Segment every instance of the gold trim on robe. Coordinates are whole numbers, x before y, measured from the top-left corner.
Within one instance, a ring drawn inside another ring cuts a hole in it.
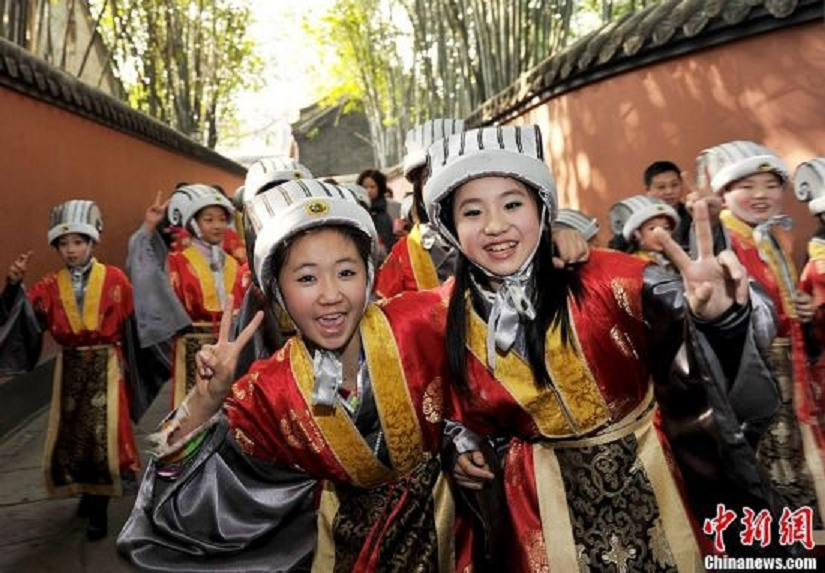
[[[290,342],[290,357],[293,375],[310,412],[332,451],[355,485],[368,488],[387,482],[414,468],[424,460],[422,434],[405,379],[395,338],[386,317],[375,305],[369,305],[361,324],[361,335],[367,357],[370,378],[393,467],[389,468],[379,461],[347,413],[341,408],[330,409],[313,407],[312,400],[315,378],[312,360],[306,346],[299,337]]]
[[[97,331],[99,324],[100,305],[103,292],[103,285],[106,274],[106,266],[94,260],[91,267],[87,286],[86,286],[82,316],[78,308],[71,279],[71,274],[66,267],[57,272],[57,283],[60,299],[72,331],[76,334],[84,331]]]
[[[209,263],[200,251],[195,246],[188,246],[182,253],[194,270],[199,282],[203,298],[203,305],[206,310],[212,312],[219,312],[223,310],[217,291],[214,274],[209,267]],[[224,291],[228,297],[233,292],[238,269],[238,265],[234,258],[226,254],[223,271]]]
[[[702,555],[677,485],[675,481],[651,417],[648,423],[634,432],[637,440],[637,457],[641,462],[655,495],[665,536],[673,558],[679,571],[703,571]]]
[[[63,497],[81,494],[116,496],[122,495],[122,486],[120,477],[118,440],[119,436],[119,386],[121,378],[121,364],[115,347],[110,345],[73,348],[72,352],[106,352],[106,373],[101,373],[106,379],[105,397],[106,403],[104,426],[106,458],[109,484],[95,484],[74,481],[64,485],[55,484],[53,473],[54,458],[61,432],[67,430],[61,427],[62,410],[67,407],[65,400],[71,400],[72,396],[64,396],[64,375],[76,377],[76,373],[64,371],[64,350],[58,353],[55,364],[52,395],[44,456],[44,471],[47,490],[52,497]],[[95,424],[100,420],[88,420],[86,423]]]
[[[336,551],[335,552],[334,527],[335,519],[338,513],[340,503],[333,484],[325,482],[320,498],[319,507],[317,513],[317,541],[312,566],[312,572],[323,573],[334,571]]]
[[[374,306],[369,306],[361,322],[362,341],[378,410],[387,445],[394,470],[402,475],[410,471],[420,464],[423,458],[423,436],[412,400],[397,345],[387,317]]]
[[[574,436],[591,431],[610,421],[610,412],[598,386],[583,357],[583,353],[574,326],[571,339],[563,345],[560,330],[557,326],[548,330],[546,342],[545,361],[556,390],[537,388],[530,366],[515,352],[497,355],[494,376],[519,404],[531,417],[543,436],[551,438]],[[468,331],[467,348],[482,364],[488,365],[486,350],[487,326],[467,301],[470,320]]]
[[[756,247],[775,279],[786,314],[793,319],[798,319],[792,288],[796,289],[796,284],[788,285],[782,277],[786,274],[782,271],[783,260],[787,266],[787,271],[792,281],[796,281],[798,274],[792,259],[779,249],[772,240],[762,240],[757,244],[753,235],[754,228],[742,221],[728,210],[723,210],[720,214],[720,219],[724,225],[728,229],[747,245],[752,245]]]
[[[455,531],[455,502],[447,475],[442,470],[438,477],[432,495],[435,513],[435,523],[439,557],[439,571],[446,573],[454,571],[456,562]]]
[[[425,290],[439,287],[440,283],[436,269],[429,254],[422,244],[422,229],[420,224],[416,224],[412,228],[407,238],[407,248],[413,273],[419,290]]]
[[[315,408],[311,405],[314,385],[314,372],[312,360],[306,347],[300,339],[294,338],[290,350],[290,359],[294,378],[301,393],[314,420],[339,463],[340,463],[356,486],[370,488],[395,478],[394,472],[378,460],[346,412],[342,408],[326,409]]]

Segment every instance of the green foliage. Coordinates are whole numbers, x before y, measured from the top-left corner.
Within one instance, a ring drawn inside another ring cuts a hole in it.
[[[134,0],[124,3],[117,0],[93,0],[93,11],[104,9],[99,31],[113,52],[117,71],[127,88],[131,106],[154,116],[213,149],[218,142],[220,125],[232,126],[236,112],[232,98],[239,91],[259,86],[262,61],[256,53],[254,42],[246,36],[252,14],[246,0]]]
[[[325,95],[321,105],[336,105],[343,97],[362,102],[370,124],[372,142],[381,167],[398,162],[403,155],[403,134],[411,127],[427,119],[437,117],[463,117],[514,82],[518,77],[580,37],[607,23],[661,0],[338,0],[321,20],[304,24],[307,30],[326,51],[319,66],[327,79],[319,84],[319,91]]]

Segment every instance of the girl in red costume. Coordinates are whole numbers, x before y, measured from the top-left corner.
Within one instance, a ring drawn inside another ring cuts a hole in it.
[[[0,353],[5,358],[8,353],[28,347],[23,365],[28,369],[33,368],[38,360],[42,332],[47,329],[61,348],[56,360],[44,464],[47,489],[52,496],[82,495],[78,515],[89,518],[87,537],[94,541],[106,535],[109,497],[123,495],[122,479],[126,475],[132,476],[140,467],[129,415],[130,411],[126,381],[127,370],[124,349],[133,308],[132,286],[124,273],[118,268],[100,263],[92,254],[102,231],[101,213],[94,201],[72,200],[53,208],[47,237],[62,259],[64,267],[42,279],[26,292],[21,285],[31,253],[20,255],[12,264],[2,298],[5,317],[3,332],[18,334],[0,341]]]
[[[810,211],[820,222],[820,227],[808,244],[808,260],[801,275],[799,289],[811,297],[815,314],[812,323],[812,330],[820,355],[816,363],[816,375],[818,380],[825,380],[825,356],[821,353],[825,345],[825,221],[825,162],[825,158],[816,158],[799,165],[794,176],[795,192],[798,199],[807,203]],[[825,389],[821,384],[814,386],[815,407],[820,426],[825,428]]]
[[[150,466],[134,510],[119,539],[119,549],[138,565],[157,571],[191,567],[193,557],[201,570],[307,570],[311,565],[318,571],[451,571],[470,562],[455,534],[452,498],[438,458],[442,437],[445,306],[438,292],[410,293],[379,306],[370,301],[374,274],[373,260],[377,237],[370,215],[347,188],[312,180],[284,183],[255,197],[246,206],[246,217],[255,230],[254,268],[265,295],[283,305],[300,333],[271,357],[254,363],[247,374],[233,384],[238,355],[263,320],[260,311],[232,342],[228,313],[224,314],[218,341],[198,352],[199,381],[159,434],[158,459]]]
[[[426,150],[433,143],[453,134],[463,132],[463,121],[452,119],[436,119],[425,122],[408,131],[405,142],[406,152],[403,163],[403,175],[413,186],[413,202],[411,212],[413,225],[409,233],[397,241],[390,253],[379,269],[376,284],[376,292],[379,297],[389,298],[401,292],[424,290],[437,287],[452,275],[455,257],[452,249],[428,222],[423,205],[422,190],[426,175]]]
[[[221,318],[225,301],[233,296],[238,308],[244,294],[241,269],[235,258],[225,253],[222,246],[234,209],[230,201],[213,187],[196,183],[178,188],[167,203],[161,203],[160,194],[146,212],[144,224],[130,239],[128,269],[136,287],[138,328],[141,346],[145,348],[174,340],[172,361],[173,405],[178,406],[195,381],[194,356],[201,345],[214,342],[217,326]],[[167,208],[170,222],[188,230],[192,236],[191,242],[183,250],[167,252],[156,230]]]
[[[768,351],[770,363],[781,398],[781,404],[758,448],[758,457],[768,473],[776,489],[786,498],[791,509],[807,506],[813,509],[816,542],[823,543],[823,513],[825,509],[825,476],[822,453],[822,431],[818,424],[815,399],[819,383],[809,365],[809,355],[816,351],[806,340],[804,329],[813,320],[814,310],[811,297],[799,288],[797,271],[790,255],[779,240],[778,228],[790,228],[790,218],[783,214],[782,205],[790,174],[784,161],[769,149],[750,141],[733,141],[705,150],[698,159],[700,175],[709,177],[711,190],[722,197],[725,209],[720,213],[720,220],[728,236],[732,248],[750,275],[770,297],[777,315],[777,334]]]
[[[448,286],[447,352],[451,373],[451,419],[464,425],[465,440],[458,439],[457,481],[470,488],[481,488],[483,481],[499,477],[474,500],[480,516],[497,501],[506,507],[502,515],[488,515],[483,530],[489,534],[484,547],[500,547],[509,571],[646,570],[695,570],[707,548],[697,527],[715,514],[717,503],[770,509],[778,518],[781,502],[761,476],[749,441],[759,436],[761,420],[776,408],[776,394],[760,353],[750,319],[770,327],[770,315],[749,292],[746,274],[730,251],[714,257],[706,204],[696,203],[699,260],[691,260],[664,230],[656,231],[681,278],[639,259],[597,249],[579,269],[558,270],[552,266],[549,228],[557,210],[555,184],[545,163],[538,127],[490,127],[467,132],[429,149],[431,174],[424,191],[430,220],[459,252],[455,283]],[[495,451],[478,444],[478,437],[493,439]],[[733,400],[746,384],[749,400]],[[685,351],[682,360],[673,360],[682,345]],[[728,551],[735,551],[733,536],[728,536]]]

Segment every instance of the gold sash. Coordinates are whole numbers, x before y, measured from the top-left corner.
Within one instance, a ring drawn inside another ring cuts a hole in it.
[[[532,445],[538,500],[547,560],[551,571],[574,571],[579,569],[576,547],[564,483],[556,451],[560,447],[590,447],[611,442],[635,434],[638,464],[644,471],[654,492],[660,515],[664,537],[678,571],[702,571],[701,554],[677,485],[672,474],[653,422],[656,410],[651,388],[645,399],[629,414],[607,433],[594,438],[560,444],[544,441]]]
[[[569,437],[589,432],[610,421],[610,412],[597,384],[584,358],[573,321],[571,316],[571,336],[567,344],[563,344],[559,327],[549,329],[546,337],[545,362],[555,389],[542,389],[537,386],[532,370],[522,357],[513,351],[496,357],[493,375],[531,417],[544,437]],[[487,326],[467,300],[470,322],[468,331],[467,348],[483,365],[488,365],[486,350]]]
[[[436,269],[429,254],[422,244],[422,228],[420,224],[415,224],[411,230],[407,238],[407,246],[413,272],[419,291],[438,287],[440,283]]]
[[[203,297],[204,308],[211,312],[221,312],[223,309],[219,299],[215,282],[215,277],[202,253],[195,246],[189,246],[182,253],[194,270],[200,284]],[[232,294],[238,270],[238,264],[232,256],[226,254],[223,272],[224,290],[227,296]]]
[[[795,265],[789,256],[776,246],[773,240],[767,237],[757,244],[753,235],[754,228],[738,218],[728,210],[723,210],[720,214],[720,219],[726,227],[747,245],[756,248],[770,269],[775,279],[786,314],[794,320],[798,317],[794,300],[796,285],[787,283],[783,278],[784,274],[782,267],[785,264],[791,281],[795,281],[798,276]]]
[[[423,437],[416,412],[409,392],[394,335],[386,317],[375,305],[369,305],[360,326],[371,381],[392,464],[391,469],[378,460],[351,419],[342,408],[322,409],[312,407],[312,397],[315,381],[312,359],[301,338],[294,338],[290,344],[290,357],[294,378],[312,416],[332,451],[355,485],[368,488],[390,481],[416,467],[424,458]]]
[[[106,266],[94,260],[90,271],[88,283],[85,291],[82,318],[76,300],[69,270],[63,267],[57,274],[57,282],[60,300],[69,322],[72,332],[76,334],[85,331],[95,331],[99,328],[100,308],[103,290],[103,285],[106,273]]]

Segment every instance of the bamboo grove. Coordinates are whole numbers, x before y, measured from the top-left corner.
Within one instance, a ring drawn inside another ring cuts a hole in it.
[[[583,35],[611,21],[652,4],[657,0],[337,0],[321,21],[305,22],[320,43],[326,43],[338,61],[325,67],[325,73],[332,73],[331,84],[326,86],[329,103],[336,103],[344,94],[360,104],[368,117],[376,161],[382,167],[395,164],[403,154],[403,135],[410,126],[432,117],[464,117],[486,100],[507,87],[521,75]]]

